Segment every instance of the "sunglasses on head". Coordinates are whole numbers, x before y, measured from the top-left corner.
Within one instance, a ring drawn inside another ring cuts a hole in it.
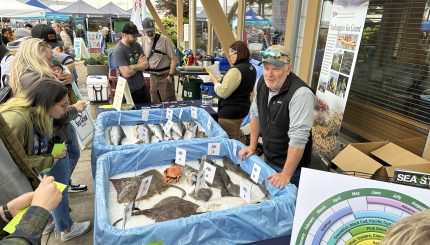
[[[260,55],[261,55],[263,59],[271,58],[278,59],[283,56],[287,56],[288,58],[288,55],[276,50],[263,50],[265,51],[260,51]]]

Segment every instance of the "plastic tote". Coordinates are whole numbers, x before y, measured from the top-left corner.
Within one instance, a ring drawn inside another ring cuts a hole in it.
[[[92,145],[91,160],[93,178],[95,176],[96,164],[97,158],[103,154],[112,151],[128,149],[145,146],[149,146],[142,144],[131,144],[116,146],[110,145],[106,140],[105,134],[106,128],[112,125],[132,126],[143,122],[142,117],[143,110],[135,110],[131,111],[110,111],[101,113],[97,118]],[[183,107],[179,108],[171,108],[173,111],[173,121],[178,121],[180,113],[181,115],[180,121],[189,121],[193,120],[198,122],[204,129],[209,137],[213,137],[228,138],[228,136],[224,130],[217,124],[206,110],[198,107],[194,107],[197,111],[197,119],[192,119],[191,111],[193,107]],[[166,123],[167,121],[166,115],[167,109],[162,108],[158,109],[149,109],[148,119],[147,123],[151,124],[160,123]],[[208,121],[211,121],[211,126],[210,131],[208,128]],[[156,145],[163,142],[157,142],[150,145]],[[200,138],[192,140],[202,140],[205,138]]]
[[[291,234],[295,209],[296,194],[297,190],[291,183],[282,189],[275,189],[265,178],[275,172],[258,157],[254,155],[244,161],[238,160],[237,153],[244,145],[238,141],[218,138],[213,138],[206,142],[197,141],[167,142],[156,146],[144,147],[116,152],[112,152],[102,155],[98,160],[95,184],[95,203],[94,244],[146,244],[158,242],[165,244],[242,244]],[[118,174],[169,164],[171,160],[175,158],[176,146],[187,150],[186,156],[188,161],[192,161],[202,157],[208,151],[208,142],[220,143],[220,154],[231,158],[235,163],[240,163],[241,168],[249,174],[252,170],[253,164],[258,164],[261,168],[259,183],[265,181],[272,199],[256,204],[249,204],[241,207],[209,212],[169,221],[159,222],[150,225],[125,229],[120,229],[112,226],[109,217],[109,178]],[[235,143],[237,147],[237,152],[233,152]]]

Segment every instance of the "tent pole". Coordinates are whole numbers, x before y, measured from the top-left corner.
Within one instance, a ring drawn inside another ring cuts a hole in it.
[[[112,19],[110,16],[109,20],[110,18],[110,39],[112,43],[114,41],[113,34],[112,23]]]

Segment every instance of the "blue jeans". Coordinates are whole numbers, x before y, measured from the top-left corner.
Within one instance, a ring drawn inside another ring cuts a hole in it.
[[[290,183],[294,184],[298,189],[299,185],[299,184],[301,172],[301,167],[297,167],[297,168],[294,173],[290,180]],[[267,164],[277,172],[282,172],[283,169],[277,166],[266,161],[265,161]]]
[[[68,167],[69,173],[69,178],[70,178],[79,160],[80,156],[80,150],[76,129],[69,123],[71,125],[69,125],[71,137],[68,144],[67,145],[67,151],[69,158],[69,169]]]
[[[62,199],[58,206],[52,211],[53,218],[55,223],[55,231],[60,232],[66,230],[72,226],[73,222],[70,216],[69,209],[68,194],[68,190],[66,187],[62,194]],[[69,154],[67,154],[65,158],[58,160],[51,168],[49,175],[54,177],[55,181],[68,185],[70,177],[69,172]]]

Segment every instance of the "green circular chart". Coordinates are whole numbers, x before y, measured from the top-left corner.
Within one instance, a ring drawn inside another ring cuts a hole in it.
[[[299,231],[296,241],[297,245],[307,244],[318,245],[322,244],[335,245],[357,245],[378,244],[383,239],[388,228],[394,223],[405,217],[412,215],[416,212],[430,208],[421,202],[407,195],[390,190],[375,188],[364,188],[362,189],[354,189],[340,193],[327,199],[315,208],[306,218]]]

